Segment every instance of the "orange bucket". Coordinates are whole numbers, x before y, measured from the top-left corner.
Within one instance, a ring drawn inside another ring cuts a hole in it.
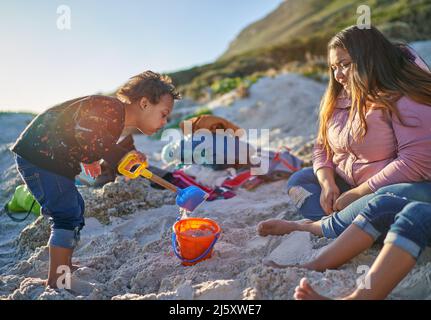
[[[221,233],[221,229],[215,221],[205,218],[185,218],[176,222],[173,227],[172,244],[175,254],[182,260],[182,264],[186,266],[191,266],[203,260],[210,258],[212,254],[213,248]]]

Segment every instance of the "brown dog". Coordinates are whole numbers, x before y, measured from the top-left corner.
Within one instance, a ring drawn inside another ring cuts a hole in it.
[[[212,133],[216,133],[216,129],[231,129],[235,132],[241,128],[229,121],[223,118],[211,115],[203,115],[186,120],[185,120],[180,123],[180,127],[184,134],[184,121],[191,121],[192,125],[192,133],[193,133],[200,129],[206,129],[212,132]],[[239,137],[243,134],[239,134],[238,137]]]

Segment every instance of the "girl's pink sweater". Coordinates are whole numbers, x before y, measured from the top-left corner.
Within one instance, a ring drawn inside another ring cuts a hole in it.
[[[397,100],[397,107],[404,123],[409,126],[403,126],[395,115],[389,116],[381,109],[372,108],[366,113],[367,133],[362,141],[353,141],[352,131],[359,130],[359,118],[356,114],[350,127],[348,121],[350,106],[350,100],[345,98],[338,98],[337,106],[328,127],[328,140],[333,154],[330,158],[321,145],[316,143],[313,154],[313,166],[314,172],[324,167],[330,167],[349,184],[354,187],[366,182],[373,192],[386,185],[405,182],[414,182],[426,180],[431,181],[431,106],[418,103],[406,96]],[[425,69],[426,65],[418,58],[418,65]]]

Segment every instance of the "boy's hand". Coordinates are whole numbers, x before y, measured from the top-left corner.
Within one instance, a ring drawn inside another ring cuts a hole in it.
[[[99,161],[89,164],[82,163],[82,166],[83,164],[85,174],[90,176],[94,179],[101,175],[101,169],[100,162]]]

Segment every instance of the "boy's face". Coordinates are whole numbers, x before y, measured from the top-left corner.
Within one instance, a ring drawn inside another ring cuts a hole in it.
[[[137,121],[137,128],[143,133],[147,135],[151,135],[155,133],[161,129],[166,125],[168,117],[173,109],[174,101],[173,97],[169,94],[164,94],[166,95],[161,96],[160,100],[157,104],[153,104],[148,100],[146,98],[142,98],[140,102],[141,107],[141,111],[139,117]]]

